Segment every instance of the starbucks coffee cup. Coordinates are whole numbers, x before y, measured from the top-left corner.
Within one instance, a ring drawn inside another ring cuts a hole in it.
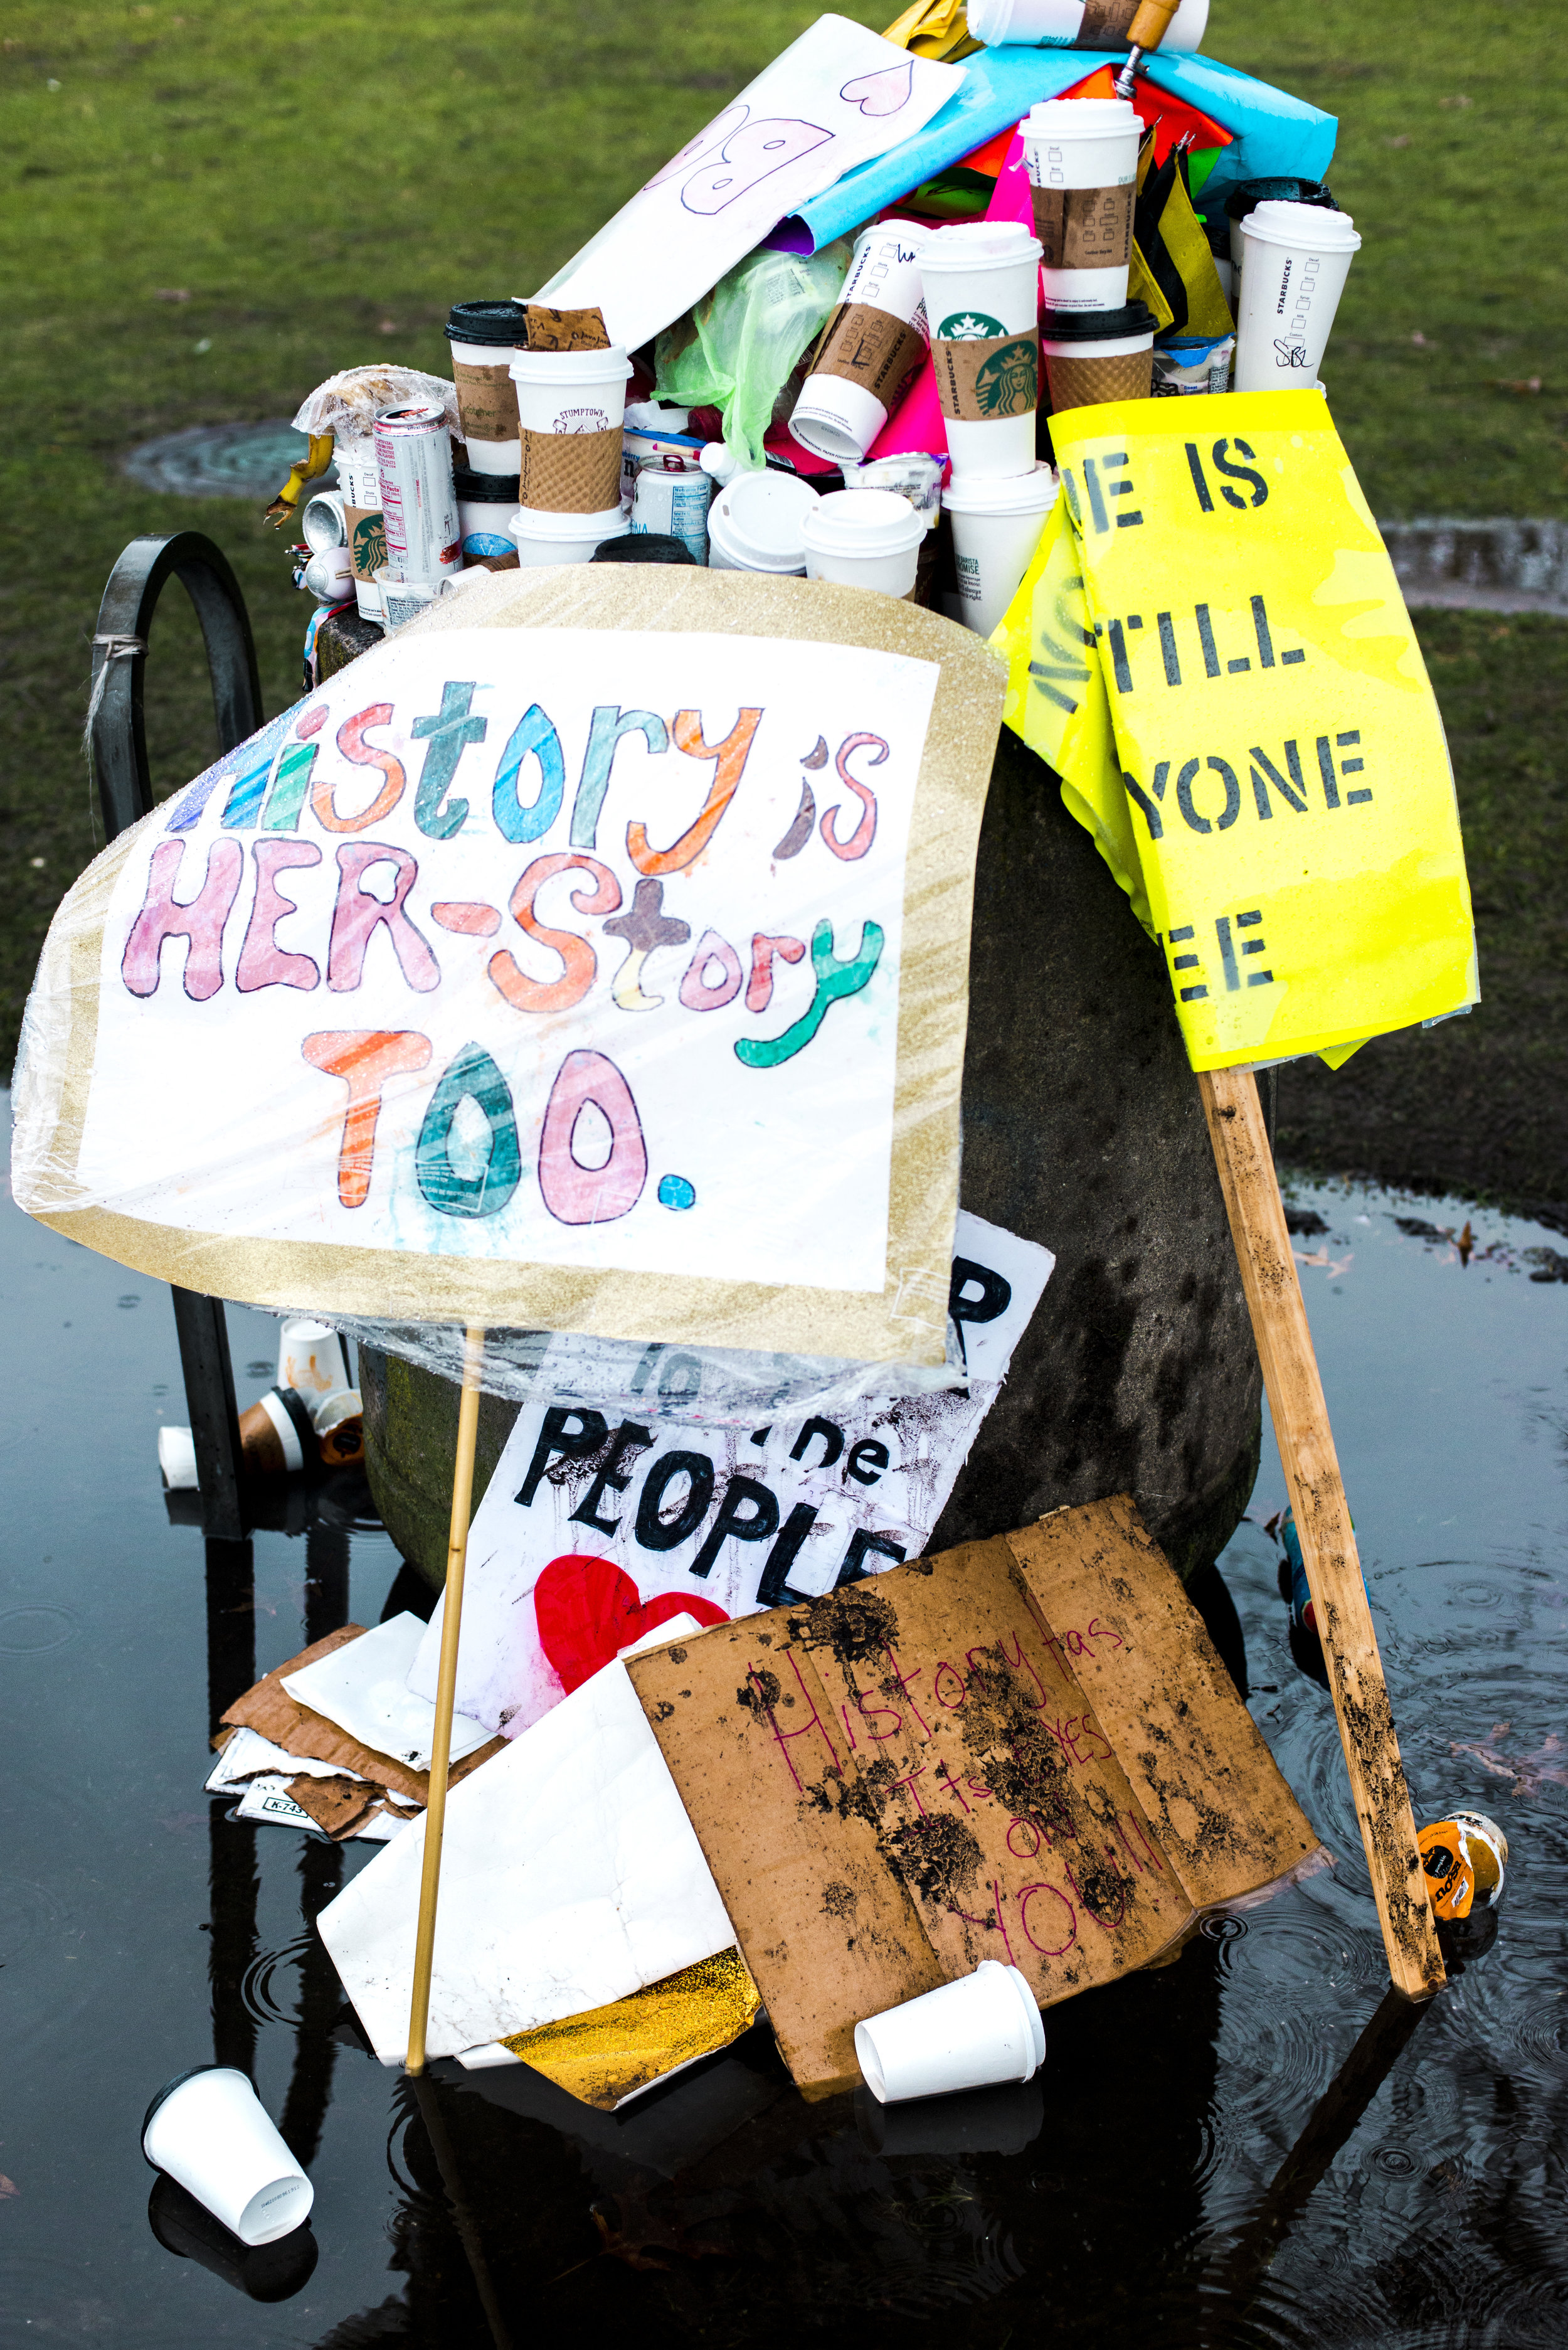
[[[483,299],[458,303],[452,307],[445,330],[449,341],[463,440],[473,472],[515,476],[519,469],[517,399],[510,370],[512,361],[524,349],[524,307],[510,299]]]
[[[973,1973],[856,2024],[855,2053],[868,2088],[879,2102],[888,2103],[1032,2078],[1044,2059],[1045,2036],[1039,2007],[1024,1976],[1016,1967],[991,1960],[981,1961]]]
[[[848,489],[818,497],[803,522],[807,578],[873,589],[896,598],[908,598],[914,590],[920,546],[926,534],[926,524],[907,498],[894,490]]]
[[[596,514],[569,513],[519,507],[510,517],[508,527],[522,567],[545,565],[587,563],[603,542],[627,535],[630,519],[617,499],[613,504]]]
[[[1113,50],[1126,47],[1139,0],[972,0],[966,13],[970,35],[987,47],[1068,46]],[[1210,0],[1180,0],[1158,44],[1163,52],[1195,52],[1200,47],[1207,26]]]
[[[1035,413],[1038,404],[1038,288],[1041,244],[1018,222],[987,222],[957,224],[936,232],[927,243],[920,263],[939,400],[947,432],[952,475],[1005,477],[1029,472],[1034,462]]]
[[[1243,182],[1231,191],[1225,201],[1228,248],[1234,270],[1239,274],[1243,257],[1242,220],[1265,201],[1285,201],[1333,212],[1339,210],[1336,201],[1324,183],[1293,176],[1278,176]]]
[[[1041,344],[1053,414],[1084,405],[1152,397],[1154,317],[1141,303],[1133,300],[1114,313],[1064,313],[1049,317]]]
[[[1265,201],[1242,221],[1244,253],[1238,311],[1234,389],[1239,392],[1277,389],[1314,389],[1353,256],[1362,243],[1348,214],[1287,201]]]
[[[957,578],[959,618],[963,625],[988,638],[1003,618],[1033,557],[1058,488],[1051,466],[1040,463],[1033,472],[1012,480],[961,479],[943,492],[942,506],[950,520]]]
[[[154,2098],[143,2123],[142,2149],[148,2162],[177,2181],[247,2247],[269,2243],[298,2228],[310,2213],[314,2191],[243,2073],[223,2066],[203,2066],[173,2080]]]
[[[460,542],[464,566],[495,569],[515,568],[519,558],[508,525],[520,503],[518,476],[476,471],[471,467],[454,466],[453,479],[458,505]]]
[[[875,224],[857,238],[851,265],[790,419],[790,432],[813,453],[838,462],[862,459],[901,400],[925,359],[929,341],[919,263],[929,232],[913,224],[894,220]]]
[[[1042,279],[1045,311],[1110,311],[1127,302],[1141,122],[1131,102],[1114,98],[1054,99],[1035,105],[1020,127],[1033,199],[1034,224],[1043,247]]]
[[[343,505],[345,540],[350,554],[358,609],[361,617],[378,622],[383,619],[382,602],[375,574],[388,560],[379,477],[373,438],[367,436],[363,439],[337,442],[334,452]]]
[[[800,577],[806,573],[805,522],[818,503],[817,494],[797,477],[774,471],[739,473],[715,498],[708,513],[709,568],[719,570],[731,569]]]
[[[633,370],[623,348],[582,351],[521,351],[512,360],[511,373],[518,401],[521,502],[524,509],[570,514],[582,517],[602,515],[619,496],[626,383]]]

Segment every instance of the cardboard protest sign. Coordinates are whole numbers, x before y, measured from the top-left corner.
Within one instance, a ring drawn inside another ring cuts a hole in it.
[[[593,304],[601,310],[613,341],[632,350],[676,319],[760,242],[778,221],[858,165],[903,143],[921,130],[963,85],[965,69],[914,57],[841,16],[825,15],[795,40],[640,190],[535,297],[553,305]]]
[[[966,1545],[795,1608],[780,1609],[628,1660],[627,1669],[702,1848],[792,2073],[809,2095],[852,2082],[854,2022],[996,1957],[1020,1967],[1044,2007],[1119,1976],[1175,1944],[1205,1908],[1242,1898],[1321,1863],[1321,1848],[1215,1656],[1201,1622],[1126,1499],[1059,1513],[1023,1534]]]
[[[1368,1036],[1465,1009],[1479,994],[1470,905],[1453,784],[1440,718],[1390,561],[1318,391],[1209,396],[1198,422],[1190,402],[1133,401],[1074,410],[1052,419],[1065,507],[997,635],[1011,657],[1010,723],[1062,769],[1070,798],[1165,949],[1178,1014],[1194,1068],[1209,1069],[1316,1051],[1339,1055]],[[1067,522],[1078,569],[1068,572]]]
[[[973,859],[1002,695],[993,657],[913,607],[815,584],[592,569],[496,577],[368,654],[127,834],[79,881],[56,920],[33,999],[18,1095],[16,1192],[27,1210],[122,1261],[207,1293],[327,1313],[460,1321],[876,1360],[941,1361],[950,1263]]]
[[[471,1527],[456,1698],[458,1711],[514,1738],[643,1633],[684,1609],[709,1625],[819,1594],[921,1553],[1051,1274],[1051,1253],[960,1211],[950,1284],[951,1308],[969,1377],[964,1389],[868,1399],[828,1413],[783,1418],[751,1430],[662,1416],[684,1377],[680,1357],[649,1352],[645,1391],[664,1408],[642,1419],[552,1400],[549,1355],[537,1374],[542,1401],[524,1404]],[[432,1617],[409,1677],[412,1691],[434,1700],[445,1600]]]

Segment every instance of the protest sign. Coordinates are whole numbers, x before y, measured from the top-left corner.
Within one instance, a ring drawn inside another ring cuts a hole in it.
[[[123,1260],[211,1294],[340,1314],[455,1320],[881,1360],[941,1361],[957,1182],[958,1110],[973,858],[1002,692],[993,660],[925,613],[838,588],[694,574],[679,593],[630,570],[486,587],[492,626],[463,626],[460,603],[371,651],[120,839],[80,880],[56,920],[33,1003],[19,1101],[16,1189],[27,1209]]]
[[[879,1399],[747,1430],[649,1414],[643,1419],[549,1400],[524,1405],[472,1524],[456,1691],[458,1712],[515,1737],[636,1638],[682,1610],[709,1625],[819,1593],[920,1554],[1050,1277],[1051,1253],[960,1211],[950,1295],[969,1381],[965,1389]],[[434,1700],[445,1603],[439,1603],[409,1676],[411,1690]],[[680,1359],[651,1347],[642,1371],[650,1407],[661,1379],[680,1379]],[[545,1356],[537,1384],[547,1397],[552,1366]]]
[[[962,88],[965,69],[916,57],[841,16],[826,15],[816,21],[647,183],[534,298],[557,306],[591,302],[602,311],[612,342],[632,350],[669,325],[707,292],[783,218],[857,166],[909,140]]]
[[[1367,1036],[1454,1013],[1477,998],[1474,941],[1458,812],[1441,722],[1393,568],[1319,392],[1209,396],[1197,422],[1192,402],[1131,402],[1085,408],[1052,419],[1077,568],[1057,523],[997,637],[1011,657],[1010,722],[1064,773],[1069,796],[1163,947],[1189,1057],[1198,1070],[1347,1048]]]

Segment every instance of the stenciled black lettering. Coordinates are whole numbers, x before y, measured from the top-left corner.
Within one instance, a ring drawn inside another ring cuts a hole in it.
[[[552,1407],[547,1409],[524,1482],[514,1498],[521,1506],[531,1506],[541,1481],[556,1460],[584,1460],[593,1455],[606,1440],[609,1430],[604,1415],[592,1408]]]

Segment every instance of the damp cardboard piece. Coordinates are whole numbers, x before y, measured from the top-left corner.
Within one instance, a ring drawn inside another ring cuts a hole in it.
[[[829,2094],[855,2082],[854,2023],[998,1957],[1021,1967],[1044,2007],[1122,1976],[1173,1950],[1206,1907],[1257,1892],[1317,1850],[1317,1840],[1274,1772],[1258,1767],[1258,1740],[1178,1581],[1125,1502],[1096,1504],[1021,1559],[1006,1536],[967,1544],[794,1607],[779,1608],[628,1661],[628,1669],[720,1890],[792,2074],[807,2095]],[[1106,1579],[1087,1655],[1124,1643],[1119,1672],[1106,1676],[1106,1716],[1082,1678],[1077,1611],[1097,1573]],[[1206,1767],[1224,1773],[1231,1832],[1220,1840],[1181,1810]],[[1180,1762],[1180,1797],[1148,1723],[1172,1740],[1187,1678],[1201,1694]],[[1181,1866],[1156,1831],[1163,1803]]]
[[[334,1842],[340,1841],[364,1825],[370,1814],[382,1806],[382,1789],[377,1784],[349,1776],[319,1777],[303,1773],[287,1783],[286,1793]]]
[[[531,351],[578,352],[610,348],[610,339],[601,310],[597,307],[562,309],[534,302],[524,305],[525,347]]]
[[[348,1642],[364,1637],[366,1627],[350,1624],[326,1637],[263,1678],[230,1707],[222,1717],[223,1724],[254,1729],[290,1756],[327,1762],[337,1770],[349,1772],[423,1805],[429,1802],[429,1773],[416,1771],[360,1743],[324,1717],[290,1697],[282,1685],[284,1679],[327,1657]],[[449,1784],[454,1785],[503,1748],[506,1742],[497,1737],[452,1767]]]

